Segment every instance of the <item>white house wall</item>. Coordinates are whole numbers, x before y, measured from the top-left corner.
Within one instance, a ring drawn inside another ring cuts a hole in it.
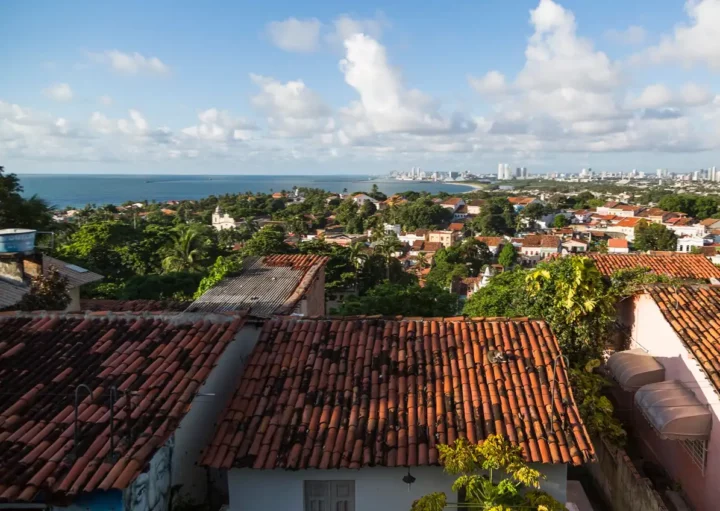
[[[401,480],[409,473],[407,468],[374,467],[357,470],[344,469],[338,470],[310,470],[298,471],[235,469],[229,472],[228,479],[230,498],[230,511],[265,511],[269,510],[304,511],[304,480],[321,480],[328,481],[355,480],[355,511],[408,511],[413,502],[424,495],[434,492],[446,492],[449,502],[457,502],[457,495],[450,489],[456,477],[447,474],[439,467],[411,467],[410,472],[417,480],[410,487]],[[532,464],[548,477],[540,486],[563,503],[566,499],[567,470],[565,465],[546,465]]]
[[[171,476],[172,486],[181,485],[179,492],[181,500],[195,502],[203,502],[207,496],[205,468],[196,466],[200,456],[201,450],[207,446],[215,432],[218,418],[232,396],[244,368],[244,364],[258,339],[261,328],[257,326],[246,324],[227,347],[203,386],[199,389],[199,394],[193,401],[190,410],[182,420],[174,435],[175,447],[173,451]]]

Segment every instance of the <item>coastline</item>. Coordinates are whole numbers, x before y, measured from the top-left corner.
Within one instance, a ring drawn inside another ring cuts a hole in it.
[[[465,186],[473,188],[470,191],[462,192],[463,193],[469,193],[473,191],[482,190],[483,186],[475,183],[465,182],[455,182],[445,181],[442,183],[460,186]]]

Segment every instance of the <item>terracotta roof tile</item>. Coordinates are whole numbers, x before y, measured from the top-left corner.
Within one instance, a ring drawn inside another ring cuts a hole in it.
[[[594,260],[599,272],[609,276],[617,270],[644,267],[655,273],[676,278],[687,279],[707,280],[711,278],[720,278],[720,269],[702,255],[677,253],[666,255],[629,254],[610,254],[591,253],[587,255]]]
[[[174,431],[216,360],[245,322],[242,316],[227,316],[214,323],[205,318],[192,322],[179,318],[98,315],[91,317],[79,315],[11,314],[0,314],[0,379],[3,383],[0,395],[0,501],[34,501],[40,492],[72,495],[97,489],[124,488],[141,472],[154,453]],[[78,446],[74,446],[74,391],[81,384],[87,385],[92,393],[80,392]],[[110,424],[110,388],[118,388],[114,409],[114,424]],[[116,438],[114,447],[115,461],[109,458],[111,430]]]
[[[631,217],[629,218],[622,218],[616,225],[616,226],[621,227],[635,227],[641,221],[645,221],[645,220],[641,218]]]
[[[533,247],[556,248],[560,246],[561,242],[561,238],[557,236],[547,235],[529,235],[521,238],[523,247]]]
[[[450,443],[460,436],[479,443],[490,434],[502,433],[522,448],[526,458],[532,462],[581,464],[594,457],[593,449],[574,402],[565,368],[558,370],[555,402],[551,404],[552,364],[560,349],[545,322],[519,319],[421,319],[339,318],[318,320],[275,318],[265,325],[234,396],[213,439],[203,454],[202,464],[218,468],[241,467],[299,469],[359,468],[369,466],[399,466],[436,465],[438,461],[437,443]]]
[[[657,304],[665,318],[694,357],[714,387],[716,391],[720,393],[720,286],[694,286],[662,287],[658,286],[649,288],[648,292]]]
[[[136,312],[181,312],[187,309],[191,302],[180,302],[169,300],[116,300],[94,299],[81,299],[80,304],[81,310],[88,311]]]
[[[459,197],[452,197],[447,199],[442,202],[443,205],[450,205],[455,206],[457,205],[461,202],[463,202],[463,199]]]
[[[612,238],[608,240],[608,245],[606,245],[610,248],[628,248],[629,246],[628,241],[625,239],[616,238]]]
[[[506,238],[499,236],[476,236],[475,239],[480,242],[485,243],[489,247],[496,247],[506,242]]]

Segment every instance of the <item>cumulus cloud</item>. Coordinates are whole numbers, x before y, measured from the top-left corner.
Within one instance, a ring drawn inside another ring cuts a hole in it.
[[[474,89],[479,93],[485,95],[495,95],[504,93],[507,89],[507,85],[505,77],[503,74],[497,71],[490,71],[482,77],[478,78],[471,76],[469,78],[469,82]]]
[[[335,127],[331,109],[326,105],[324,101],[301,80],[290,81],[283,83],[273,78],[259,75],[251,74],[252,81],[260,88],[260,92],[251,98],[252,105],[267,116],[267,122],[275,134],[288,137],[309,136],[315,133],[331,130]]]
[[[636,97],[631,97],[628,101],[628,108],[645,109],[658,109],[703,106],[709,103],[713,100],[713,96],[709,90],[692,82],[683,85],[679,91],[674,92],[666,86],[662,84],[655,84],[648,86]]]
[[[199,124],[182,129],[183,134],[193,138],[204,140],[217,141],[244,141],[249,140],[258,128],[255,123],[244,118],[232,116],[228,111],[221,111],[215,108],[211,108],[198,113]]]
[[[319,48],[320,36],[320,31],[322,27],[322,23],[316,18],[302,20],[294,18],[289,18],[283,21],[276,21],[269,23],[266,27],[266,32],[273,44],[283,50],[291,52],[306,53],[315,51]]]
[[[113,70],[120,73],[129,74],[149,73],[152,74],[166,74],[170,72],[170,68],[157,57],[147,57],[137,52],[131,53],[127,53],[116,50],[109,50],[99,53],[90,53],[91,59],[99,63],[106,64]]]
[[[357,34],[364,34],[376,40],[380,40],[384,31],[390,24],[382,13],[378,13],[375,18],[354,18],[345,14],[340,16],[333,21],[332,26],[332,31],[325,35],[326,41],[333,47],[341,51],[344,51],[344,42]]]
[[[55,101],[62,102],[67,102],[73,99],[73,92],[70,86],[66,83],[58,83],[51,86],[43,90],[45,96]]]
[[[340,68],[344,75],[346,83],[352,87],[359,95],[359,100],[343,111],[345,115],[354,119],[361,131],[370,128],[377,133],[400,132],[420,134],[429,134],[447,132],[467,132],[475,129],[474,123],[458,114],[447,117],[440,114],[438,102],[416,89],[405,88],[400,72],[389,63],[385,48],[377,41],[366,35],[356,34],[345,41],[346,56],[340,63]]]
[[[714,70],[720,70],[720,0],[687,0],[685,4],[685,10],[689,18],[688,22],[676,26],[672,35],[664,37],[659,44],[650,48],[642,54],[639,58],[649,57],[651,61],[658,63],[673,61],[687,65],[699,63],[704,64]]]
[[[611,29],[606,31],[604,35],[606,39],[614,43],[628,45],[639,45],[646,41],[647,33],[646,31],[642,26],[632,25],[623,30]]]

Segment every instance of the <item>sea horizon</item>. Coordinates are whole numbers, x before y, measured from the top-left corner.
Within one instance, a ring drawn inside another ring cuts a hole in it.
[[[23,196],[28,197],[36,195],[59,209],[70,207],[83,207],[88,204],[102,205],[107,204],[120,204],[130,201],[166,202],[172,200],[196,200],[215,195],[234,194],[247,192],[266,193],[300,187],[319,188],[333,193],[368,191],[376,183],[380,191],[388,195],[412,190],[417,191],[459,193],[473,190],[472,186],[453,182],[401,181],[370,174],[348,174],[288,175],[231,174],[74,174],[17,174],[24,189]]]

